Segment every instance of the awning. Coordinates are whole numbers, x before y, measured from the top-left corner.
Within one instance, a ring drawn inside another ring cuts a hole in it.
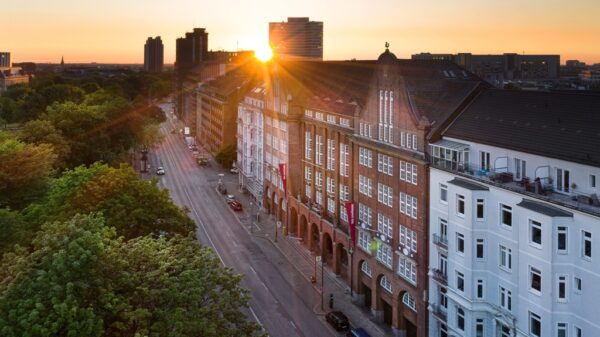
[[[452,150],[459,151],[469,150],[469,145],[461,143],[454,141],[443,139],[439,141],[430,145],[441,147]]]

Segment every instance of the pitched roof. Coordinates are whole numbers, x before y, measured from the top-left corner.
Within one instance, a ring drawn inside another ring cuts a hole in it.
[[[543,156],[565,160],[600,167],[600,95],[594,94],[542,92],[490,89],[479,94],[444,133],[445,136],[477,142]]]
[[[447,183],[464,188],[469,190],[478,191],[488,191],[489,187],[486,186],[481,184],[475,183],[471,181],[459,178],[455,178]]]
[[[563,210],[557,207],[552,206],[531,200],[526,199],[522,199],[522,200],[517,206],[542,214],[552,217],[573,217],[573,213]]]

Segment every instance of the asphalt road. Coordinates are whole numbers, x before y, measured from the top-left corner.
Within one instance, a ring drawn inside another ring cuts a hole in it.
[[[232,212],[222,198],[215,190],[219,178],[216,164],[212,163],[212,168],[199,168],[186,145],[180,133],[170,133],[176,128],[170,113],[166,113],[170,119],[160,127],[166,138],[159,148],[150,152],[151,173],[159,166],[164,167],[166,174],[160,177],[160,186],[168,189],[175,203],[181,206],[186,205],[190,210],[190,217],[196,222],[198,241],[202,244],[213,248],[225,266],[231,267],[236,272],[244,275],[242,285],[251,290],[251,299],[249,316],[261,324],[271,336],[293,337],[298,336],[313,337],[337,336],[322,318],[314,313],[311,301],[303,293],[288,282],[290,275],[284,278],[285,269],[282,270],[283,259],[265,255],[265,248],[258,245],[272,245],[267,240],[250,235],[244,226]],[[164,105],[165,110],[171,110]]]

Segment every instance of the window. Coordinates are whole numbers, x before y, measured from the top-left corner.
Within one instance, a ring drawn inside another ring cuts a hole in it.
[[[570,189],[570,172],[567,170],[562,169],[557,167],[556,172],[556,190],[565,193],[569,193]]]
[[[514,159],[515,169],[515,180],[519,181],[523,179],[526,175],[526,162],[527,161],[516,158]]]
[[[393,236],[393,228],[392,224],[391,219],[379,213],[378,214],[378,233],[386,236],[391,239]]]
[[[558,275],[557,278],[557,298],[558,302],[567,302],[567,276],[565,275]]]
[[[389,156],[381,154],[378,154],[378,172],[384,173],[391,176],[393,175],[393,158]]]
[[[475,333],[475,337],[484,337],[484,319],[478,318],[477,320],[476,318]]]
[[[333,139],[328,139],[327,142],[327,169],[330,170],[335,170],[335,140]]]
[[[500,218],[501,224],[508,227],[512,227],[512,207],[502,204],[500,204],[500,212],[501,216]]]
[[[417,219],[417,198],[404,193],[405,192],[400,192],[400,213],[404,214],[411,217],[415,219]]]
[[[328,198],[327,201],[327,209],[329,213],[334,214],[335,214],[335,199],[333,198]]]
[[[456,248],[457,252],[464,254],[465,250],[465,244],[464,235],[461,233],[456,233]]]
[[[305,187],[305,194],[307,198],[311,199],[312,197],[312,191],[311,186],[310,184],[306,184]]]
[[[368,149],[361,147],[359,147],[359,164],[366,167],[372,168],[372,151]]]
[[[446,324],[440,322],[439,331],[440,329],[440,337],[447,337],[449,336],[448,333]]]
[[[439,233],[441,240],[447,244],[447,220],[440,218],[440,231]]]
[[[310,131],[306,131],[305,136],[305,159],[307,160],[311,160],[312,158],[312,138],[311,133]]]
[[[500,298],[500,307],[501,307],[509,311],[513,310],[512,309],[512,292],[501,286],[499,286]]]
[[[363,249],[366,252],[370,254],[371,253],[370,251],[371,237],[368,231],[359,230],[358,233],[358,243],[359,247]]]
[[[558,226],[557,231],[557,247],[558,253],[563,254],[567,253],[568,247],[568,230],[566,226]]]
[[[508,248],[504,246],[500,245],[499,247],[500,251],[499,263],[500,267],[506,270],[511,270],[512,268],[512,249]]]
[[[400,235],[399,242],[403,247],[408,249],[408,250],[416,253],[417,251],[417,232],[414,231],[409,228],[402,225],[399,226],[400,231]]]
[[[315,185],[318,187],[322,187],[323,185],[323,176],[321,172],[317,170],[315,173]]]
[[[529,334],[532,336],[537,337],[541,337],[541,317],[533,312],[529,312]]]
[[[581,293],[582,289],[582,282],[581,278],[577,277],[574,277],[574,291],[578,293]]]
[[[582,255],[584,259],[590,260],[592,256],[592,233],[586,231],[582,231]]]
[[[378,245],[376,258],[381,262],[387,267],[391,269],[392,269],[392,250],[390,246],[382,243]]]
[[[361,271],[365,274],[370,277],[372,276],[372,270],[367,261],[363,261],[361,265]]]
[[[457,205],[456,212],[457,210],[457,215],[461,217],[464,217],[465,211],[465,197],[462,195],[457,194]]]
[[[477,199],[476,202],[476,216],[478,221],[483,221],[485,218],[485,200],[483,199]]]
[[[462,331],[464,331],[465,327],[465,314],[463,309],[461,308],[457,308],[457,328]]]
[[[305,179],[308,183],[309,182],[312,180],[312,168],[309,166],[305,166]]]
[[[542,283],[541,271],[535,267],[529,266],[529,272],[530,290],[532,290],[537,293],[540,293],[541,291],[542,286],[541,281]]]
[[[479,259],[484,259],[485,257],[485,248],[484,239],[478,238],[480,239],[476,239],[476,258]]]
[[[317,165],[322,165],[323,163],[323,136],[319,135],[316,135],[315,140],[316,143],[315,154],[316,155],[315,160]]]
[[[335,182],[333,178],[334,177],[327,177],[326,179],[327,189],[327,193],[331,194],[335,194]]]
[[[340,118],[339,123],[342,126],[346,127],[350,127],[350,120],[346,118]]]
[[[483,299],[484,297],[484,280],[482,279],[477,279],[476,284],[476,298],[479,299]]]
[[[336,124],[336,117],[333,115],[328,114],[327,117],[327,122],[329,123]]]
[[[405,162],[406,161],[400,161],[400,180],[405,181],[414,185],[417,185],[417,177],[418,173],[417,166],[413,164]]]
[[[392,293],[392,288],[391,283],[386,276],[382,276],[380,280],[380,284],[382,287],[384,289],[391,293]]]
[[[378,201],[383,204],[390,207],[393,207],[393,193],[392,188],[383,184],[379,183],[378,184]]]
[[[447,296],[447,288],[445,287],[440,287],[439,290],[439,303],[442,307],[447,308],[448,299]]]
[[[323,116],[324,117],[322,112],[316,112],[315,114],[315,118],[319,120],[323,120]]]
[[[465,287],[464,274],[458,271],[456,271],[456,288],[462,292],[464,292]]]
[[[348,144],[341,143],[340,146],[340,175],[346,177],[350,176],[349,175],[349,155]]]
[[[529,242],[534,245],[541,246],[542,242],[542,227],[540,222],[533,220],[529,219]]]
[[[594,175],[590,175],[590,187],[592,188],[596,188],[596,176]]]
[[[574,327],[574,337],[583,337],[581,328],[577,327]]]
[[[372,212],[371,208],[370,208],[365,205],[361,203],[359,203],[359,220],[361,227],[363,224],[367,227],[371,227],[372,221]]]
[[[447,203],[447,193],[448,195],[447,185],[443,184],[440,184],[440,201],[443,203]]]
[[[378,136],[380,141],[392,143],[393,141],[393,124],[392,120],[393,112],[393,91],[383,90],[379,90],[379,131]]]
[[[349,189],[349,185],[339,184],[339,197],[340,201],[349,201],[350,196]]]
[[[315,201],[320,207],[322,204],[322,192],[317,190],[315,194],[316,194]]]
[[[500,337],[513,337],[512,333],[511,332],[511,328],[505,325],[501,324],[500,323],[501,328],[500,333],[501,333]]]
[[[366,177],[362,175],[359,175],[359,192],[369,197],[373,196],[372,195],[372,183],[371,179]]]
[[[402,301],[407,307],[416,312],[416,304],[414,298],[407,292],[403,295],[402,300]]]
[[[480,166],[482,170],[486,171],[490,171],[490,166],[491,168],[490,161],[490,152],[480,151]]]
[[[566,323],[561,322],[557,323],[557,337],[568,337],[568,327],[567,323]]]
[[[415,285],[417,284],[417,266],[413,261],[408,258],[401,256],[398,261],[398,269],[397,273],[399,275]]]

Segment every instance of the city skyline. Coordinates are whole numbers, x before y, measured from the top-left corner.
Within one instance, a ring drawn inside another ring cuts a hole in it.
[[[49,4],[40,0],[34,0],[26,7],[13,2],[4,5],[7,17],[27,17],[27,20],[8,20],[5,29],[0,32],[3,50],[11,51],[15,62],[29,61],[58,63],[63,55],[67,63],[88,62],[111,63],[143,63],[143,54],[140,49],[147,37],[161,35],[165,45],[165,64],[172,64],[175,56],[175,39],[194,27],[205,27],[211,35],[210,50],[228,50],[260,48],[268,43],[268,23],[285,21],[289,16],[305,16],[324,23],[324,59],[374,59],[387,40],[398,57],[409,58],[411,54],[423,52],[440,53],[470,52],[476,54],[506,53],[510,52],[530,54],[561,54],[561,63],[572,58],[589,63],[600,63],[600,46],[596,42],[600,29],[593,19],[600,13],[600,4],[592,0],[577,0],[566,7],[559,1],[532,0],[524,4],[514,0],[481,3],[469,0],[461,0],[451,4],[433,0],[417,4],[378,0],[369,3],[369,10],[365,12],[364,3],[357,1],[343,2],[336,0],[325,4],[316,1],[281,3],[265,0],[253,3],[199,3],[188,0],[180,0],[175,6],[153,0],[145,3],[143,9],[132,0],[77,3],[69,0],[59,0]],[[42,26],[44,34],[38,34]]]

